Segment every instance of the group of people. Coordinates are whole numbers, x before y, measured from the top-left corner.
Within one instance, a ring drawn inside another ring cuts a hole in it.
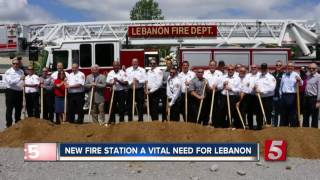
[[[78,64],[74,63],[70,74],[64,71],[62,62],[57,63],[57,72],[49,73],[49,68],[43,68],[41,77],[35,74],[32,66],[27,67],[27,76],[21,71],[18,59],[12,60],[12,67],[6,71],[4,79],[7,83],[6,98],[6,112],[7,128],[13,124],[12,115],[13,109],[15,109],[15,122],[20,121],[23,97],[24,93],[28,117],[40,117],[39,94],[43,94],[43,118],[52,121],[56,112],[56,124],[66,120],[71,123],[83,123],[84,119],[83,107],[85,102],[85,92],[89,92],[91,115],[93,122],[105,122],[105,96],[106,87],[110,87],[113,91],[109,102],[109,116],[108,123],[114,123],[118,113],[120,122],[124,122],[125,114],[128,114],[128,121],[132,121],[135,113],[137,112],[139,122],[144,120],[144,111],[154,120],[159,120],[159,114],[162,120],[180,121],[180,114],[185,122],[200,123],[204,125],[212,125],[219,128],[233,127],[237,128],[262,129],[263,125],[284,126],[296,127],[300,125],[301,114],[303,114],[303,126],[308,128],[311,119],[311,127],[318,128],[318,108],[320,104],[320,77],[317,65],[313,63],[306,68],[302,68],[300,73],[294,72],[294,64],[289,61],[284,68],[281,61],[277,61],[275,71],[271,74],[266,63],[261,64],[259,69],[255,63],[248,68],[242,65],[224,65],[223,61],[211,60],[208,65],[208,69],[198,68],[192,72],[187,61],[182,62],[181,73],[174,67],[171,60],[167,60],[165,69],[158,68],[156,59],[151,59],[149,63],[151,67],[147,70],[139,66],[139,59],[133,58],[131,67],[123,69],[118,61],[113,61],[113,69],[105,75],[100,73],[98,65],[92,65],[91,74],[86,77],[79,69]],[[256,115],[256,126],[254,126],[254,115]]]

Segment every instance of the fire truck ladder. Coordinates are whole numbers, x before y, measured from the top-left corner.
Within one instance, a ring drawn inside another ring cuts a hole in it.
[[[130,45],[162,44],[169,45],[198,45],[219,46],[239,45],[245,47],[257,47],[261,45],[283,46],[292,45],[297,45],[302,51],[304,55],[311,55],[308,45],[314,45],[318,43],[318,35],[312,31],[316,26],[305,20],[270,20],[250,19],[248,20],[179,20],[135,21],[121,21],[99,22],[60,23],[56,24],[49,24],[45,25],[41,28],[36,29],[32,32],[31,41],[39,46],[53,45],[60,46],[63,42],[88,40],[95,41],[118,41],[124,44],[127,39]],[[128,27],[133,25],[138,26],[186,25],[216,25],[218,32],[217,37],[207,37],[163,38],[126,38]]]

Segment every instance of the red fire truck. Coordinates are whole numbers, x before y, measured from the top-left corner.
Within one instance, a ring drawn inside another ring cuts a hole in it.
[[[33,46],[44,49],[47,53],[46,66],[55,67],[56,62],[60,61],[64,63],[66,69],[70,69],[73,62],[79,63],[81,70],[87,74],[89,69],[94,64],[98,64],[104,72],[111,68],[113,61],[118,60],[123,66],[130,66],[131,59],[134,57],[138,58],[141,66],[147,67],[149,58],[154,56],[159,61],[159,54],[157,49],[170,46],[174,51],[176,62],[178,66],[183,60],[188,60],[192,66],[202,66],[207,65],[210,59],[223,60],[228,63],[249,65],[253,63],[258,64],[265,62],[270,64],[274,64],[276,60],[288,61],[291,56],[290,48],[293,46],[298,47],[299,51],[296,55],[300,56],[315,57],[315,51],[310,50],[311,46],[315,47],[317,44],[317,36],[312,30],[312,26],[308,26],[308,22],[300,20],[188,20],[182,21],[160,20],[158,21],[85,22],[81,23],[71,23],[49,24],[33,32],[34,36],[31,39]]]

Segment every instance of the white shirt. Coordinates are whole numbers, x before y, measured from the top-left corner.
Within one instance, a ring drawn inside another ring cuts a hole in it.
[[[173,106],[171,105],[175,104],[176,100],[177,100],[181,93],[181,82],[179,77],[177,76],[176,76],[173,78],[172,79],[169,75],[167,83],[167,97],[172,100],[169,102],[169,106]]]
[[[246,75],[244,75],[246,76],[242,78],[238,77],[240,78],[240,92],[247,94],[253,93],[252,92],[252,88],[250,86],[250,77],[249,77],[250,75],[248,74]]]
[[[12,89],[12,90],[21,91],[23,90],[23,80],[21,80],[21,78],[24,74],[24,73],[21,69],[13,70],[15,69],[11,67],[11,68],[6,71],[4,75],[4,80],[6,83],[6,87]]]
[[[223,73],[221,71],[217,70],[213,71],[215,72],[213,73],[209,70],[205,70],[204,72],[204,76],[203,76],[206,80],[207,78],[208,84],[209,88],[210,87],[214,86],[212,85],[219,86],[217,85],[221,82],[219,82],[221,79],[223,75]]]
[[[255,92],[253,90],[254,87],[258,78],[259,78],[261,74],[262,73],[258,72],[255,74],[249,73],[245,76],[247,77],[249,81],[249,85],[248,90],[250,89],[250,94],[255,94]]]
[[[28,85],[38,85],[40,84],[40,80],[39,76],[38,76],[34,74],[33,75],[29,76],[31,75],[27,75],[25,78],[25,84]],[[36,87],[25,87],[25,93],[33,93],[38,92],[38,86]]]
[[[131,87],[134,78],[138,80],[138,84],[136,84],[136,88],[139,88],[144,87],[144,84],[146,80],[146,73],[145,69],[144,69],[140,67],[137,67],[135,70],[132,66],[126,69],[128,83]]]
[[[280,95],[282,95],[284,93],[296,93],[296,81],[297,83],[296,77],[299,77],[301,79],[298,73],[294,72],[289,73],[291,74],[283,73],[283,74],[281,79],[279,91]],[[300,82],[302,86],[303,82],[302,79]]]
[[[186,87],[185,82],[191,83],[189,82],[194,78],[195,78],[196,75],[195,74],[193,71],[189,70],[187,73],[181,72],[178,74],[178,78],[179,77],[182,84],[181,85],[181,89],[182,93],[186,93],[185,92]]]
[[[77,71],[77,73],[72,72],[71,74],[70,72],[68,79],[67,77],[67,82],[69,86],[73,86],[74,85],[79,84],[82,86],[75,88],[68,88],[68,92],[71,93],[79,93],[84,92],[85,77],[84,73],[83,73],[79,71]]]
[[[52,77],[53,81],[57,79],[58,77],[58,71],[53,72],[51,75],[51,79]],[[68,73],[64,71],[65,73],[66,79],[70,78],[69,77],[69,73]]]
[[[276,86],[276,80],[273,75],[272,76],[269,72],[264,75],[262,73],[256,81],[256,85],[259,91],[260,91],[261,97],[267,97],[272,96],[274,95],[274,91]]]
[[[239,73],[236,71],[235,71],[233,76],[235,77],[239,77]]]
[[[229,95],[239,95],[240,91],[240,78],[238,76],[234,76],[234,75],[231,77],[227,76],[229,75],[224,75],[222,78],[221,83],[219,83],[219,88],[222,89],[222,94],[225,95],[227,94],[227,90],[223,89],[223,84],[226,82],[228,82],[228,85],[226,85],[232,89],[230,90],[229,91]]]
[[[111,71],[107,74],[107,78],[106,81],[108,84],[112,84],[114,82],[114,78],[116,78],[121,81],[127,81],[127,77],[126,72],[125,72],[122,70],[118,70],[117,74],[113,69],[112,71]],[[118,91],[126,89],[126,87],[118,82],[116,82],[113,88],[114,88],[115,91]]]
[[[158,67],[157,67],[152,70],[151,68],[148,72],[147,70],[147,86],[149,90],[150,93],[154,92],[160,88],[162,84],[163,75],[163,71]]]

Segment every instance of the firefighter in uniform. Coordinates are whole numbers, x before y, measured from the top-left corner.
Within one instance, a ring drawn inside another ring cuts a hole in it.
[[[158,66],[157,68],[157,63],[155,59],[152,59],[150,62],[151,69],[146,73],[147,79],[146,83],[147,85],[146,95],[147,93],[149,97],[149,103],[150,113],[152,120],[158,120],[159,118],[159,110],[160,92],[160,88],[162,84],[163,77],[163,73],[161,69]]]
[[[233,124],[236,128],[241,128],[242,126],[237,113],[236,108],[236,104],[239,100],[240,86],[240,81],[239,77],[234,75],[235,67],[232,65],[228,65],[227,68],[228,74],[224,75],[219,86],[223,88],[222,92],[222,100],[221,104],[223,108],[221,113],[223,118],[221,120],[220,119],[217,127],[231,127],[230,121],[232,124],[232,118],[233,120]],[[227,96],[229,93],[229,103],[230,107],[231,119],[228,118],[230,118],[228,114],[228,107]]]
[[[128,83],[130,87],[129,92],[129,101],[128,103],[130,108],[128,113],[128,117],[129,121],[132,121],[133,117],[132,110],[132,106],[135,106],[132,101],[133,93],[133,88],[135,88],[135,101],[137,104],[138,115],[138,119],[139,121],[143,121],[143,117],[144,97],[144,87],[146,79],[146,72],[143,68],[138,66],[139,63],[137,58],[133,58],[132,61],[132,66],[126,69],[126,71],[128,79]]]
[[[83,110],[84,102],[84,95],[85,95],[84,91],[85,75],[81,72],[79,71],[79,67],[77,63],[73,63],[72,66],[72,73],[69,74],[69,77],[67,77],[67,83],[66,87],[68,90],[68,110],[69,108],[68,116],[68,120],[72,123],[77,123],[82,124],[84,119],[84,114]],[[76,113],[78,115],[78,119],[76,121],[75,118]]]
[[[247,77],[249,80],[249,88],[248,86],[249,92],[250,93],[246,94],[247,113],[246,118],[248,122],[249,129],[253,129],[253,118],[254,114],[257,115],[257,113],[260,109],[258,98],[257,99],[256,93],[253,89],[255,85],[257,80],[260,76],[261,73],[258,70],[258,68],[256,64],[252,64],[254,65],[251,65],[251,71],[252,72],[248,73]]]
[[[252,90],[252,88],[250,88],[250,78],[248,73],[247,75],[247,71],[245,67],[241,67],[239,70],[240,86],[240,98],[236,105],[239,109],[241,113],[242,118],[243,118],[245,124],[247,122],[247,118],[246,118],[248,110],[249,105],[250,105],[248,101],[248,97],[249,97]]]
[[[99,118],[103,123],[105,121],[104,102],[104,92],[106,85],[106,77],[102,74],[99,73],[99,66],[94,64],[91,68],[91,74],[86,77],[85,86],[85,88],[89,90],[89,97],[93,96],[92,101],[92,116],[93,122],[99,122]],[[92,90],[93,87],[93,94],[91,94]]]
[[[196,77],[192,79],[189,85],[189,91],[191,96],[190,99],[190,103],[189,103],[191,111],[189,112],[191,116],[190,121],[196,123],[197,123],[197,116],[199,112],[199,108],[200,104],[201,101],[206,102],[206,90],[203,90],[207,88],[207,80],[203,77],[204,73],[204,70],[201,68],[196,71]],[[208,115],[207,106],[203,104],[201,109],[198,123],[203,123],[203,125],[208,125]]]
[[[179,121],[180,120],[179,115],[180,115],[179,106],[179,102],[177,101],[181,93],[181,82],[178,76],[177,75],[177,69],[173,68],[170,69],[170,74],[167,81],[167,89],[168,105],[170,109],[170,117],[167,117],[171,120],[175,121]]]
[[[114,94],[112,106],[110,103],[111,109],[111,115],[108,116],[110,116],[109,123],[111,122],[115,122],[115,113],[117,109],[119,116],[119,120],[120,122],[124,122],[125,108],[125,102],[127,97],[126,94],[126,87],[128,84],[126,73],[121,69],[120,62],[118,61],[114,61],[113,64],[113,70],[108,73],[106,83],[107,81],[107,85],[112,86],[113,89],[114,87]]]
[[[188,97],[187,99],[189,102],[190,96],[191,95],[187,93],[189,92],[191,92],[188,90],[189,86],[189,85],[192,79],[195,78],[195,74],[193,71],[189,70],[189,63],[188,61],[184,61],[182,64],[182,72],[179,73],[178,76],[180,79],[182,84],[181,85],[181,92],[182,92],[180,97],[179,100],[181,108],[180,107],[180,112],[183,116],[184,121],[186,121],[185,112],[185,111],[189,111],[191,110],[189,104],[191,103],[187,103],[188,108],[189,109],[185,110],[185,94],[186,92]],[[188,117],[187,117],[189,120],[189,117],[192,118],[190,113],[188,113]]]
[[[288,63],[287,65],[286,72],[282,74],[282,79],[281,79],[279,91],[281,99],[281,111],[282,109],[280,121],[280,126],[285,126],[296,127],[298,126],[296,109],[296,105],[297,101],[296,97],[297,89],[296,91],[297,85],[300,86],[304,83],[303,82],[299,74],[295,72],[294,71],[294,67],[293,63]]]
[[[219,111],[218,99],[219,97],[218,93],[217,86],[223,75],[222,72],[216,69],[216,62],[213,60],[212,59],[209,63],[209,69],[204,71],[204,73],[203,77],[207,80],[208,84],[208,89],[207,96],[206,100],[205,105],[211,108],[212,94],[214,88],[215,90],[215,95],[213,104],[212,117],[211,122],[212,120],[214,127],[216,124],[216,119],[220,118],[219,115],[220,114]],[[209,111],[210,113],[210,108]]]
[[[34,74],[34,70],[32,66],[28,66],[27,72],[28,74],[25,78],[25,85],[24,83],[25,89],[25,94],[26,106],[28,117],[34,117],[38,118],[40,117],[39,106],[39,89],[40,81],[39,76],[38,76]]]
[[[15,59],[13,60],[12,61],[12,67],[6,71],[4,76],[4,80],[7,86],[6,85],[5,99],[6,97],[5,103],[6,101],[6,126],[7,128],[11,126],[13,122],[12,116],[13,110],[14,108],[15,110],[15,123],[16,123],[21,120],[21,115],[23,96],[23,87],[24,73],[19,67],[19,62]]]
[[[261,64],[261,73],[259,77],[256,81],[254,88],[254,90],[257,95],[260,94],[263,108],[264,108],[267,124],[271,124],[272,108],[272,104],[274,92],[276,85],[276,81],[274,77],[268,71],[268,67],[266,63],[262,63],[264,64]],[[259,104],[259,107],[257,113],[257,130],[261,130],[262,129],[263,121],[263,116],[262,109]]]

